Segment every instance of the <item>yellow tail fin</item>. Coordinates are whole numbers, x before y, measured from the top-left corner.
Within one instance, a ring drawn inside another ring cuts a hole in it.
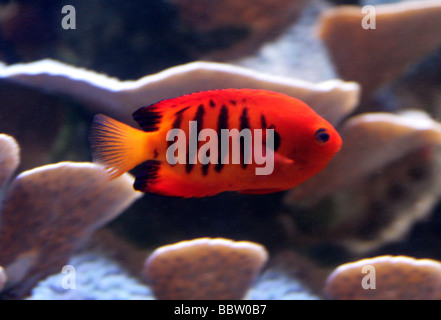
[[[145,139],[149,133],[136,129],[116,120],[101,114],[97,114],[94,118],[91,129],[90,142],[94,161],[104,164],[111,179],[115,178],[130,170],[141,163],[145,161]]]

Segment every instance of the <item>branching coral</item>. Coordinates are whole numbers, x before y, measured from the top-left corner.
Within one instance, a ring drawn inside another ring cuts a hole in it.
[[[396,300],[400,299],[409,300],[425,300],[434,299],[439,300],[441,297],[441,262],[429,259],[416,259],[404,256],[380,256],[375,258],[365,259],[351,263],[341,265],[330,274],[326,282],[325,291],[326,296],[331,299],[351,299]]]
[[[186,299],[190,300],[211,299],[243,299],[249,288],[267,260],[268,256],[267,251],[261,245],[246,241],[235,242],[227,239],[216,239],[202,238],[189,241],[184,241],[174,244],[161,247],[155,250],[145,263],[144,272],[147,283],[151,285],[155,295],[159,299]]]
[[[2,207],[0,229],[0,265],[4,267],[8,279],[3,294],[7,297],[23,297],[41,279],[49,274],[59,271],[71,255],[94,231],[114,218],[118,215],[141,195],[132,188],[133,178],[127,174],[116,180],[109,182],[106,173],[100,166],[90,163],[59,162],[20,173],[11,183],[5,192]],[[4,139],[14,146],[13,139],[9,137]]]

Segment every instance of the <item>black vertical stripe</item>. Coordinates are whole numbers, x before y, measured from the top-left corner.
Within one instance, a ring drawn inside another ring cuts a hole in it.
[[[250,127],[249,122],[248,109],[246,106],[242,111],[242,113],[240,117],[240,129],[249,129]]]
[[[265,131],[267,127],[267,123],[266,118],[264,114],[261,114],[261,125],[263,134],[262,141],[262,145],[265,145],[266,143],[266,131]]]
[[[174,122],[172,124],[172,129],[179,129],[182,123],[182,113],[177,113]]]
[[[182,123],[183,113],[191,107],[189,106],[186,107],[180,110],[175,113],[175,119],[173,123],[172,124],[172,129],[177,128],[175,129],[179,129]]]
[[[276,131],[274,131],[274,151],[276,151],[277,152],[280,146],[281,140],[281,138],[278,132]]]
[[[185,110],[185,108],[175,113],[175,118],[172,124],[172,129],[179,129],[182,123],[182,115]]]
[[[196,136],[198,137],[201,130],[202,130],[203,126],[203,121],[205,113],[205,109],[203,105],[201,103],[198,108],[195,116],[193,120],[194,121],[196,121],[197,125],[197,131]],[[187,156],[186,169],[186,173],[190,173],[192,170],[194,165],[189,163],[190,154],[189,149],[189,142],[187,145]],[[196,143],[198,143],[196,151],[196,157],[197,155],[197,151],[199,148],[199,142]]]
[[[267,127],[267,123],[266,118],[262,113],[261,115],[261,124],[262,130],[265,130]]]
[[[194,120],[198,122],[198,129],[202,129],[204,115],[205,113],[204,105],[200,104],[198,108],[195,116]]]
[[[206,176],[208,173],[208,171],[210,163],[209,161],[207,164],[203,164],[202,167],[202,172],[203,176]],[[210,150],[208,150],[207,155],[209,158],[210,154]]]
[[[209,163],[202,165],[202,172],[203,176],[206,176],[208,174],[208,170],[210,163]]]
[[[248,110],[246,106],[242,111],[242,113],[240,117],[240,132],[244,129],[250,129]],[[245,152],[245,141],[243,137],[239,137],[240,141],[239,140],[240,146],[240,162],[242,166],[243,169],[246,169],[247,165],[245,162],[245,156],[244,158]]]
[[[218,118],[217,122],[218,142],[218,162],[215,167],[215,171],[217,172],[221,172],[223,168],[221,153],[221,130],[224,129],[228,129],[228,125],[229,111],[226,105],[222,105]]]
[[[174,114],[175,116],[175,118],[172,124],[171,129],[180,129],[180,128],[182,124],[183,113],[188,109],[191,107],[189,106],[178,111]],[[177,137],[176,136],[175,141],[167,141],[168,147],[176,141]]]
[[[269,129],[273,129],[274,131],[274,151],[278,152],[277,151],[280,146],[281,140],[280,134],[275,130],[275,126],[274,125],[270,125]]]

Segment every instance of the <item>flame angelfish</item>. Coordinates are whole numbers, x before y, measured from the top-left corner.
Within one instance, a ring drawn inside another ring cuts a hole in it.
[[[243,89],[222,89],[195,93],[161,101],[133,112],[133,118],[143,130],[137,129],[101,114],[95,116],[92,126],[90,139],[95,160],[104,163],[112,179],[142,164],[140,172],[136,177],[134,186],[136,190],[168,196],[191,197],[211,196],[226,191],[261,194],[281,191],[297,186],[323,169],[340,149],[342,143],[341,138],[333,126],[302,101],[286,95],[265,90]]]

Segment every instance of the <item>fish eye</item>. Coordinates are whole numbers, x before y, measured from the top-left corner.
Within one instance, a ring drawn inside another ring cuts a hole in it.
[[[319,128],[315,133],[315,137],[318,142],[322,144],[327,142],[330,138],[330,136],[326,129],[324,128]]]

